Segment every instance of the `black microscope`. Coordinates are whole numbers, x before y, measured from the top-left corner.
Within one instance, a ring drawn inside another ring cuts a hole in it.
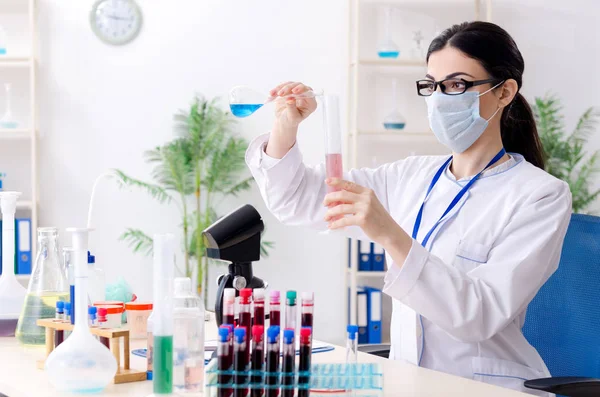
[[[225,288],[235,288],[237,297],[242,288],[267,288],[267,283],[253,275],[252,262],[260,260],[260,250],[261,234],[264,229],[264,224],[259,213],[253,206],[246,204],[224,216],[203,231],[208,257],[214,259],[230,262],[228,266],[228,273],[220,276],[218,280],[218,288],[215,309],[217,326],[222,325],[223,315],[223,300]]]

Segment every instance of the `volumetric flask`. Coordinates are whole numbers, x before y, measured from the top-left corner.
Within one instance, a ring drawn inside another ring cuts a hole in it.
[[[36,320],[55,317],[56,301],[69,301],[68,284],[58,255],[58,232],[56,228],[38,228],[38,241],[37,256],[22,311],[17,324],[16,337],[24,345],[45,345],[45,329],[36,325]]]

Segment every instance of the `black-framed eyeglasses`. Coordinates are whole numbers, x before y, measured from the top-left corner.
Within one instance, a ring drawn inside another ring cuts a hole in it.
[[[417,90],[418,96],[431,96],[436,91],[438,86],[440,87],[442,93],[448,95],[460,95],[467,91],[469,88],[489,83],[499,83],[503,80],[497,79],[490,79],[470,81],[460,78],[449,78],[437,82],[432,80],[426,79],[416,81]]]

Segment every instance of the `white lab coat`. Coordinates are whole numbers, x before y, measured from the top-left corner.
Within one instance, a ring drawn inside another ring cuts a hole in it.
[[[539,354],[527,341],[521,332],[528,304],[558,266],[563,241],[571,214],[571,197],[568,185],[525,161],[521,155],[512,154],[510,160],[485,172],[443,221],[431,238],[427,248],[414,241],[405,263],[398,266],[387,256],[388,269],[383,290],[394,299],[391,326],[392,359],[403,360],[428,368],[533,394],[537,393],[523,387],[523,380],[550,376],[549,372]],[[246,160],[270,211],[283,223],[325,229],[323,199],[326,193],[324,166],[310,167],[304,165],[297,143],[281,160],[271,159],[263,151],[269,136],[265,135],[253,141],[247,151]],[[344,177],[372,190],[397,223],[410,235],[420,206],[435,172],[447,157],[412,157],[373,169],[353,169]],[[446,171],[433,189],[426,203],[417,240],[421,241],[465,183]],[[357,228],[348,228],[347,235],[366,238]]]

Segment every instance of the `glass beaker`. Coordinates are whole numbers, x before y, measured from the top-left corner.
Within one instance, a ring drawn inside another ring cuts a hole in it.
[[[50,226],[45,228],[38,228],[38,250],[34,270],[28,285],[27,295],[17,324],[16,337],[24,345],[45,345],[45,329],[35,324],[38,319],[55,318],[56,301],[69,301],[68,284],[58,255],[58,229]]]

